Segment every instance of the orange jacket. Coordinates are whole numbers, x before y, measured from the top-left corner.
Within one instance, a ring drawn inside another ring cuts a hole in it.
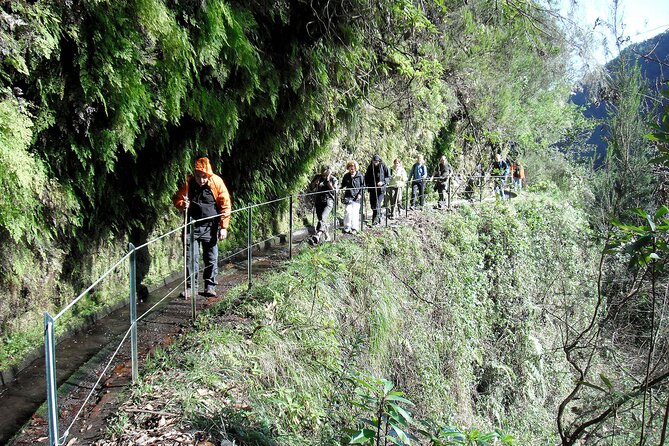
[[[519,178],[523,181],[525,179],[525,175],[524,168],[521,164],[515,163],[513,163],[511,167],[511,172],[513,177],[515,177]]]
[[[220,228],[227,229],[229,225],[231,212],[231,201],[229,193],[223,181],[218,175],[214,174],[209,160],[205,157],[198,159],[195,163],[194,171],[200,171],[206,173],[208,177],[208,185],[211,190],[216,201],[218,210],[222,215],[220,221]],[[181,211],[185,211],[184,196],[188,196],[189,188],[189,184],[193,176],[191,175],[183,185],[179,189],[172,199],[175,206]]]

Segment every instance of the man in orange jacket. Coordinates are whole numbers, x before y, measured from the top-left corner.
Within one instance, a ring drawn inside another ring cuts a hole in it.
[[[227,238],[227,230],[229,225],[231,212],[231,200],[227,189],[223,181],[218,175],[214,174],[208,158],[204,157],[196,160],[193,173],[174,195],[173,200],[174,205],[182,212],[187,212],[187,217],[197,221],[191,229],[194,233],[195,244],[194,248],[195,268],[195,277],[196,289],[199,270],[199,246],[202,246],[204,261],[204,271],[203,276],[205,284],[203,295],[209,297],[216,296],[216,278],[218,271],[218,241]],[[188,271],[191,259],[187,259],[187,274],[189,277],[192,272]],[[189,298],[192,291],[188,288],[184,297]]]

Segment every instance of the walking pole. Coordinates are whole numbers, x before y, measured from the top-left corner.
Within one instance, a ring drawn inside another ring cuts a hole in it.
[[[253,250],[252,241],[252,208],[250,205],[248,208],[248,237],[247,244],[248,242],[247,261],[248,283],[249,290],[252,286],[252,248]]]
[[[334,217],[333,228],[333,241],[336,241],[337,227],[337,215],[338,195],[338,191],[339,190],[335,189],[334,209],[333,210]]]
[[[195,323],[196,311],[196,305],[197,281],[195,252],[195,248],[194,221],[191,216],[189,223],[190,229],[190,235],[189,239],[190,249],[189,248],[190,256],[190,272],[191,294],[191,312],[192,322]],[[197,260],[199,263],[199,258]]]

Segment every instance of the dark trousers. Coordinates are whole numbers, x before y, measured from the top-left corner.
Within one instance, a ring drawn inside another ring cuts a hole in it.
[[[443,205],[447,204],[448,194],[448,186],[446,182],[439,182],[435,183],[435,189],[438,195],[438,203],[439,207],[443,206]]]
[[[385,206],[389,211],[389,215],[391,218],[394,214],[396,208],[399,209],[401,204],[400,201],[401,189],[396,186],[390,186],[387,190],[388,193]]]
[[[421,208],[424,204],[425,192],[425,180],[419,180],[417,181],[412,181],[412,187],[411,206],[416,206],[416,200],[417,194],[420,198],[420,204]]]
[[[218,238],[217,240],[218,225],[210,222],[202,225],[195,226],[194,231],[194,236],[195,242],[194,246],[195,272],[195,286],[197,291],[198,287],[200,245],[203,253],[204,267],[203,276],[205,287],[212,287],[217,284],[216,279],[218,271]],[[188,286],[190,289],[190,266],[191,262],[190,257],[190,234],[187,240],[187,274],[189,278]]]
[[[381,208],[384,201],[385,195],[385,188],[375,188],[369,190],[370,206],[373,212],[372,219],[372,224],[380,223]]]

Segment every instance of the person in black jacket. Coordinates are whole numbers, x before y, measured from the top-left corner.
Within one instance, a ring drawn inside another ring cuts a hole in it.
[[[370,200],[370,205],[373,211],[372,221],[372,225],[376,225],[380,224],[381,211],[381,207],[384,200],[387,185],[390,177],[390,173],[388,168],[382,161],[379,155],[374,155],[370,164],[367,169],[365,176],[365,184],[368,188]]]
[[[436,208],[440,209],[446,206],[449,192],[449,180],[453,172],[452,168],[448,162],[445,156],[441,155],[438,165],[434,172],[432,177],[435,189],[438,195],[438,201]]]
[[[503,159],[499,153],[495,153],[495,160],[492,165],[493,169],[493,174],[495,178],[495,192],[499,193],[502,200],[506,200],[509,198],[505,193],[505,189],[507,180],[510,172],[510,168],[508,163]]]
[[[344,227],[343,232],[356,234],[360,227],[360,205],[364,184],[364,179],[362,175],[359,171],[359,167],[356,161],[351,160],[346,163],[347,172],[343,177],[341,185],[343,192],[343,203],[345,206]]]
[[[328,229],[328,218],[330,213],[334,207],[335,196],[335,192],[338,187],[338,180],[333,174],[330,166],[324,166],[321,172],[313,178],[309,189],[314,192],[313,198],[318,222],[316,229],[316,234],[313,239],[317,244],[322,237],[325,241],[329,240]]]

